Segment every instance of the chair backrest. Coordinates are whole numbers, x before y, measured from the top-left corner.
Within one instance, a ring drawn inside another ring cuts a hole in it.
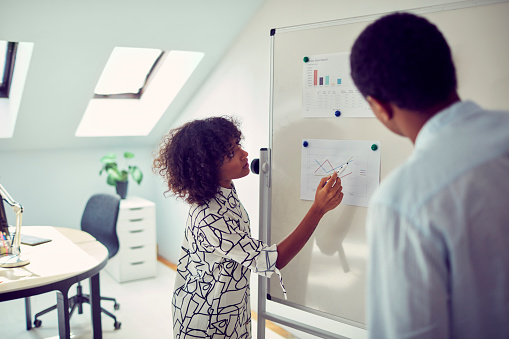
[[[119,212],[120,200],[118,196],[106,194],[96,194],[91,196],[87,203],[82,216],[81,225],[82,230],[92,235],[108,249],[109,253],[109,258],[113,257],[119,250],[119,242],[116,230],[117,221]]]

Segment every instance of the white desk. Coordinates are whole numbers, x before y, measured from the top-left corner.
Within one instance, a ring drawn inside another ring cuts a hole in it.
[[[30,264],[20,268],[0,268],[0,301],[25,298],[27,322],[27,330],[31,329],[31,310],[29,297],[51,291],[57,291],[57,305],[59,324],[59,338],[70,338],[69,309],[68,291],[73,284],[90,277],[91,310],[94,339],[102,338],[99,278],[99,271],[106,265],[108,258],[108,250],[99,242],[89,234],[80,230],[67,228],[60,228],[48,226],[23,226],[21,230],[22,234],[32,235],[53,240],[50,242],[34,246],[22,245],[21,249],[22,257],[30,259]]]

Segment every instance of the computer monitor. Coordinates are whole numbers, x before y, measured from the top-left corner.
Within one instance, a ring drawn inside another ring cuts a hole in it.
[[[0,194],[0,232],[3,234],[9,235],[8,225],[7,220],[6,212],[5,211],[3,198]]]

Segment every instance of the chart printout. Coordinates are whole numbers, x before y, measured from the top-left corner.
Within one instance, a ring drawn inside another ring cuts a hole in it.
[[[375,117],[366,101],[357,89],[352,80],[350,74],[349,53],[343,52],[309,56],[307,62],[303,63],[303,81],[302,104],[302,113],[303,117],[328,117],[332,118],[341,117]]]
[[[332,175],[335,170],[341,178],[344,196],[342,204],[367,207],[372,194],[379,185],[380,173],[380,141],[352,140],[303,139],[302,149],[301,160],[301,200],[314,200],[316,190],[321,178]]]

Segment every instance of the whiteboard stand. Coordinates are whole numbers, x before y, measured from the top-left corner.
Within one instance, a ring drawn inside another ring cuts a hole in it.
[[[257,339],[265,339],[265,330],[266,320],[299,330],[322,338],[333,339],[348,339],[346,337],[298,322],[288,318],[266,312],[267,288],[267,278],[260,275],[258,278],[258,302]],[[260,151],[259,169],[260,179],[260,199],[259,216],[260,224],[259,237],[262,242],[268,243],[268,234],[270,219],[271,194],[270,175],[270,150],[263,147]]]
[[[270,171],[270,153],[267,148],[263,148],[260,150],[259,173],[260,177],[259,188],[260,186],[259,192],[260,196],[259,201],[259,236],[261,241],[268,244],[268,235],[266,223],[268,222],[268,211],[270,207],[269,201],[270,197],[270,179],[269,175]],[[267,285],[267,278],[260,275],[258,277],[258,302],[257,335],[258,339],[265,339],[266,307]]]

